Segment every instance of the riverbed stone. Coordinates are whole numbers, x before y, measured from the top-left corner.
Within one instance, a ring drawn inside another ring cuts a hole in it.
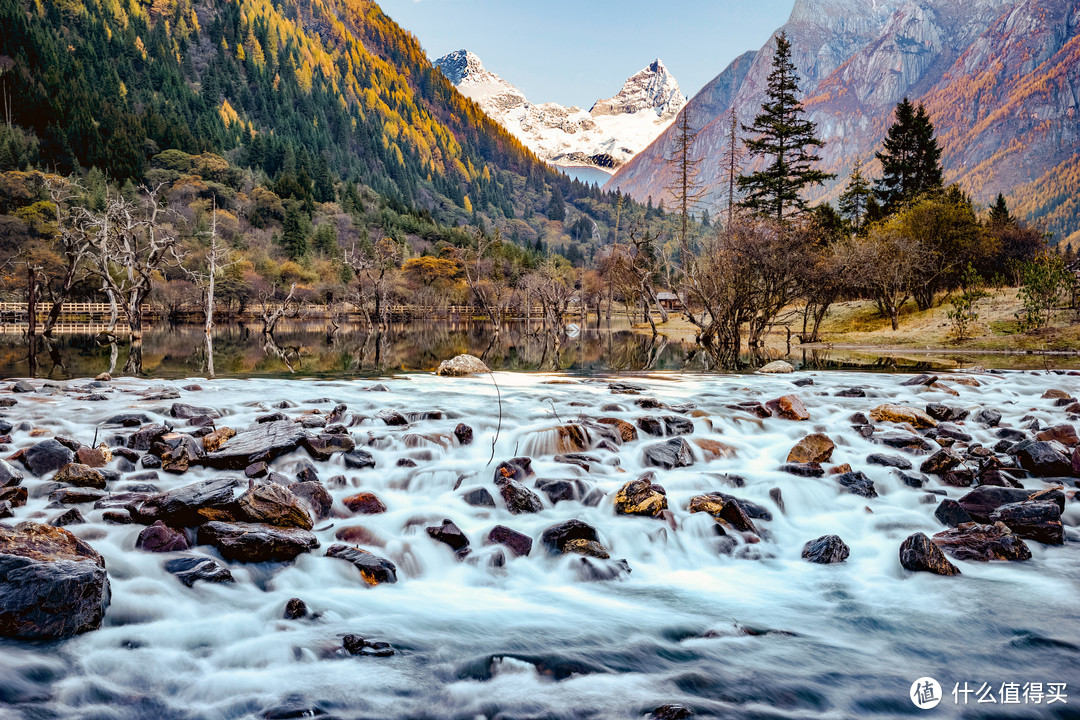
[[[968,411],[938,403],[930,403],[925,406],[925,411],[927,415],[940,422],[959,420],[963,419],[968,415]]]
[[[164,565],[165,570],[176,577],[183,584],[188,587],[192,587],[198,581],[218,583],[231,583],[236,581],[228,569],[212,558],[198,555],[188,555],[167,560]]]
[[[167,433],[151,446],[149,453],[161,459],[161,468],[166,471],[179,474],[185,472],[193,465],[198,463],[205,455],[201,440],[185,433]]]
[[[55,527],[62,527],[81,524],[85,524],[86,520],[79,509],[73,507],[58,515],[49,520],[48,524]]]
[[[158,519],[171,527],[192,527],[213,519],[234,519],[233,503],[236,489],[241,483],[238,478],[219,478],[198,482],[150,496],[141,501],[135,500],[130,507],[134,519],[144,524],[151,524]]]
[[[259,523],[231,523],[212,521],[199,526],[198,543],[215,547],[226,560],[253,563],[276,561],[293,561],[298,555],[320,546],[319,542],[310,531],[296,527],[276,527]]]
[[[467,504],[474,507],[478,507],[495,508],[496,506],[494,499],[489,490],[483,487],[478,487],[464,492],[461,496],[462,500]]]
[[[34,475],[40,477],[57,470],[70,463],[74,460],[74,454],[72,450],[54,438],[37,443],[27,448],[20,458],[25,467]]]
[[[448,377],[461,377],[479,373],[487,373],[491,371],[480,358],[469,354],[461,354],[451,359],[442,361],[436,371],[437,375]]]
[[[23,475],[15,467],[4,460],[0,460],[0,488],[13,487],[19,485],[23,479]]]
[[[665,704],[654,709],[650,716],[650,720],[686,720],[694,715],[693,709],[681,704]]]
[[[1077,447],[1080,443],[1075,427],[1071,424],[1067,423],[1062,423],[1045,428],[1036,434],[1036,439],[1040,441],[1055,441],[1070,449]]]
[[[805,421],[810,419],[810,415],[799,397],[792,394],[788,394],[768,401],[765,405],[772,415],[777,416],[784,419],[796,421]]]
[[[532,538],[524,534],[502,525],[497,525],[487,534],[487,544],[498,544],[506,546],[515,556],[520,557],[528,556],[531,551],[533,543]]]
[[[105,490],[94,488],[67,487],[58,489],[49,494],[49,499],[50,503],[64,504],[81,504],[94,502],[95,503],[105,498],[108,494]],[[23,498],[25,503],[25,488],[17,488],[24,493]],[[14,503],[14,499],[8,498],[10,500]]]
[[[611,426],[617,431],[618,435],[622,442],[632,442],[638,438],[638,433],[634,425],[627,421],[617,418],[607,417],[597,419],[598,423]]]
[[[955,527],[964,523],[972,522],[972,518],[962,506],[954,499],[946,498],[941,501],[935,510],[935,517],[946,526]]]
[[[781,360],[777,360],[766,364],[758,369],[757,372],[764,374],[784,374],[794,372],[794,367],[788,362]]]
[[[285,486],[271,483],[250,487],[236,501],[237,510],[236,518],[252,523],[259,523],[288,528],[294,527],[310,531],[313,527],[313,521],[310,514],[295,494]]]
[[[733,497],[717,492],[713,492],[692,497],[687,508],[691,513],[706,512],[718,521],[725,523],[737,530],[744,532],[757,532],[757,528],[743,506]]]
[[[205,453],[212,453],[218,450],[230,439],[236,435],[236,431],[229,427],[223,426],[201,437]]]
[[[892,432],[872,436],[871,440],[875,443],[898,449],[902,449],[917,455],[928,454],[933,451],[934,446],[931,442],[916,434],[907,432]]]
[[[899,555],[902,567],[910,571],[922,571],[947,576],[961,575],[960,570],[947,558],[939,547],[935,544],[923,532],[917,532],[906,538],[900,546]]]
[[[222,417],[220,412],[215,409],[208,407],[200,407],[182,403],[174,403],[171,407],[169,413],[174,418],[188,420],[201,417],[208,417],[214,419]]]
[[[604,559],[608,556],[605,548],[600,544],[596,529],[590,525],[578,519],[571,519],[545,529],[541,535],[541,541],[549,553],[555,555],[572,553],[585,554],[593,553],[597,558],[602,551]]]
[[[616,514],[652,517],[658,517],[668,506],[666,494],[658,489],[652,482],[651,473],[626,483],[617,491],[614,500]]]
[[[268,462],[279,456],[297,450],[307,433],[300,424],[287,420],[258,424],[239,431],[219,450],[206,454],[203,463],[215,469],[240,471],[257,461]]]
[[[521,481],[531,478],[535,476],[531,466],[531,458],[527,457],[516,457],[509,460],[505,461],[499,463],[495,470],[493,479],[497,483],[505,479]]]
[[[454,552],[456,557],[460,559],[468,555],[471,549],[469,539],[461,529],[450,519],[444,519],[440,525],[425,528],[427,534],[434,540],[450,547]]]
[[[1059,545],[1064,543],[1064,532],[1061,520],[1061,511],[1055,502],[1022,501],[1018,503],[1011,503],[1000,506],[991,512],[990,517],[991,522],[1002,522],[1021,538],[1034,540],[1042,543]]]
[[[675,437],[664,442],[648,445],[643,450],[644,462],[647,466],[656,467],[666,470],[692,466],[694,462],[692,451],[686,440],[681,437]]]
[[[97,468],[104,467],[111,459],[112,454],[106,445],[102,445],[97,448],[92,448],[84,446],[78,448],[75,452],[75,462],[91,468]]]
[[[963,460],[956,453],[947,448],[939,450],[923,461],[920,467],[920,471],[928,474],[943,475],[958,466],[962,464]]]
[[[106,480],[102,473],[86,465],[78,463],[68,463],[53,476],[53,481],[80,487],[89,487],[101,489],[106,488]]]
[[[825,535],[805,543],[801,554],[802,558],[811,562],[821,564],[831,564],[845,561],[850,556],[850,549],[838,535]]]
[[[54,640],[66,638],[99,628],[110,601],[110,586],[104,559],[87,544],[65,529],[37,523],[20,523],[13,528],[0,524],[0,613],[0,636],[28,640]]]
[[[1069,477],[1072,473],[1072,464],[1066,448],[1055,441],[1023,441],[1010,449],[1010,454],[1015,456],[1020,467],[1037,477]]]
[[[874,498],[878,496],[873,481],[860,471],[854,471],[837,475],[837,482],[849,493],[868,498]]]
[[[657,417],[648,416],[637,419],[637,426],[644,432],[650,435],[659,437],[692,434],[694,430],[693,422],[689,419],[676,416],[667,416]]]
[[[1031,500],[1054,502],[1058,507],[1060,512],[1064,512],[1065,502],[1064,493],[1059,489],[1050,489],[1038,492],[1019,488],[1009,488],[983,485],[974,489],[959,499],[958,503],[971,517],[975,521],[981,523],[989,523],[992,512],[1003,505]]]
[[[813,433],[802,438],[789,452],[786,462],[793,463],[825,463],[829,461],[835,448],[835,444],[827,435],[820,433]]]
[[[512,514],[535,513],[543,510],[543,503],[536,494],[517,481],[507,478],[496,479],[496,484],[507,508]]]
[[[390,584],[397,582],[396,566],[393,562],[362,549],[340,544],[334,544],[327,549],[326,556],[346,561],[352,564],[360,573],[364,581],[369,585],[374,586],[385,583]]]
[[[149,552],[170,552],[186,550],[190,547],[184,534],[169,527],[159,519],[141,531],[136,541],[135,548]]]
[[[282,614],[283,619],[290,620],[296,620],[303,619],[309,616],[310,612],[307,605],[301,598],[293,597],[287,601]]]
[[[990,427],[997,427],[1002,418],[1001,412],[995,409],[989,408],[982,408],[977,412],[973,418],[974,422],[978,422]]]
[[[992,524],[962,523],[955,528],[937,533],[932,538],[932,542],[954,558],[962,560],[984,561],[997,560],[1022,561],[1032,558],[1030,550],[1021,538],[1015,534],[1001,521]]]
[[[886,403],[878,406],[873,409],[870,416],[873,421],[878,422],[906,423],[915,428],[922,429],[936,427],[937,421],[925,412],[917,409],[890,403]]]
[[[874,453],[867,456],[866,461],[869,464],[877,465],[905,470],[913,468],[910,460],[899,455]]]

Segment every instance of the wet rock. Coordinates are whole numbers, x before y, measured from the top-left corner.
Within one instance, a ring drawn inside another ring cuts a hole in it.
[[[127,447],[134,450],[147,451],[165,435],[169,430],[166,426],[154,423],[142,426],[127,439]]]
[[[139,522],[147,524],[160,520],[170,527],[191,527],[213,519],[233,519],[233,499],[240,480],[233,478],[220,478],[212,480],[201,481],[148,497],[144,501],[134,503],[131,507],[133,517]]]
[[[236,501],[237,510],[235,518],[252,523],[260,523],[281,527],[308,530],[313,529],[313,520],[296,495],[286,487],[276,484],[250,486]]]
[[[150,453],[161,459],[161,468],[167,472],[180,473],[186,472],[190,466],[198,463],[205,454],[200,440],[188,434],[180,433],[166,433],[150,447]]]
[[[230,571],[215,560],[204,556],[185,556],[168,560],[164,565],[164,569],[175,576],[182,583],[188,587],[192,587],[196,582],[201,581],[217,583],[232,583],[234,579]]]
[[[333,501],[333,497],[319,481],[306,481],[291,484],[287,487],[293,494],[307,504],[312,511],[316,520],[324,520],[330,517]]]
[[[873,421],[878,422],[907,423],[916,428],[929,428],[937,426],[937,421],[921,410],[893,404],[886,403],[873,409],[870,416]]]
[[[936,438],[940,446],[945,445],[944,440],[946,438],[967,443],[972,441],[973,437],[951,423],[941,422],[935,429],[930,431],[926,436]]]
[[[495,470],[493,479],[497,483],[501,480],[507,479],[520,481],[535,477],[531,467],[531,459],[527,457],[517,457],[500,463]]]
[[[759,402],[753,401],[744,401],[727,407],[733,409],[742,410],[760,418],[768,418],[772,416],[771,411],[764,405]]]
[[[34,386],[25,381],[18,381],[10,386],[10,391],[16,393],[31,393],[35,392]]]
[[[220,449],[205,456],[204,463],[210,467],[223,470],[242,470],[255,462],[261,461],[268,462],[281,455],[296,450],[307,435],[306,431],[297,423],[289,421],[275,421],[256,425],[240,431]]]
[[[538,479],[533,486],[543,493],[553,505],[563,501],[571,501],[580,499],[586,490],[584,483],[579,480],[557,479]]]
[[[862,398],[866,397],[865,389],[859,388],[849,388],[847,389],[841,390],[835,393],[835,397],[854,398]]]
[[[319,542],[310,531],[296,527],[276,527],[255,523],[231,523],[212,521],[199,526],[198,543],[214,546],[226,560],[255,563],[274,561],[293,561],[298,555],[320,546]]]
[[[1065,509],[1065,496],[1058,488],[1035,492],[1026,489],[989,486],[985,485],[976,488],[959,499],[958,503],[971,517],[975,521],[981,523],[991,522],[990,517],[994,510],[1006,504],[1022,502],[1029,500],[1047,501],[1056,503],[1061,513]]]
[[[533,492],[516,481],[506,478],[500,478],[496,483],[508,510],[513,514],[534,513],[539,512],[543,509],[543,505],[539,497]]]
[[[899,554],[901,565],[909,571],[923,571],[946,576],[952,576],[961,574],[959,569],[948,560],[940,548],[936,545],[921,531],[908,537],[900,546]]]
[[[367,528],[358,525],[354,526],[347,526],[339,529],[335,534],[336,539],[352,545],[369,545],[377,547],[384,547],[386,543],[381,537]]]
[[[944,422],[964,419],[969,413],[965,410],[948,406],[938,403],[928,403],[925,409],[926,414],[938,421]]]
[[[382,409],[376,413],[376,418],[380,419],[388,426],[404,426],[408,425],[407,419],[400,413],[391,409]]]
[[[467,504],[474,507],[480,507],[495,508],[496,506],[494,499],[489,491],[486,488],[480,487],[464,492],[461,497],[463,501]]]
[[[77,463],[69,463],[60,469],[53,477],[53,481],[80,487],[89,487],[103,489],[107,486],[104,475],[96,470],[85,465]]]
[[[823,477],[825,472],[819,463],[813,462],[809,463],[786,463],[779,468],[783,472],[801,477]]]
[[[649,397],[634,400],[634,404],[641,409],[658,409],[666,406],[657,399]]]
[[[878,496],[874,486],[874,482],[866,476],[860,471],[855,471],[842,474],[837,477],[838,483],[850,493],[868,498],[874,498]]]
[[[1002,522],[1020,537],[1037,541],[1046,544],[1064,544],[1064,532],[1061,520],[1061,510],[1055,502],[1039,502],[1025,501],[1001,505],[990,513],[991,522]]]
[[[81,512],[76,508],[71,508],[48,521],[48,524],[55,527],[61,527],[80,524],[87,522]]]
[[[1072,462],[1061,445],[1045,441],[1025,441],[1019,443],[1010,450],[1010,454],[1015,456],[1020,467],[1037,477],[1066,477],[1072,475]]]
[[[880,435],[876,435],[872,438],[873,442],[898,449],[906,450],[915,454],[926,454],[931,452],[934,447],[930,442],[918,435],[910,433],[885,433]]]
[[[594,456],[582,453],[571,453],[563,455],[557,455],[552,458],[554,462],[573,465],[582,468],[585,472],[589,472],[591,466],[600,462],[599,458]]]
[[[990,427],[995,427],[1000,423],[1002,416],[1000,412],[993,409],[985,408],[979,410],[976,414],[973,419],[976,422],[982,423]]]
[[[1002,560],[1019,561],[1031,559],[1030,550],[1021,538],[1015,534],[1002,522],[991,524],[979,524],[974,522],[961,524],[955,528],[937,533],[932,538],[933,543],[956,559],[978,561]]]
[[[829,564],[843,562],[849,557],[850,549],[838,535],[826,535],[810,541],[805,544],[801,554],[802,558],[811,562],[822,564]]]
[[[146,414],[130,412],[128,413],[121,413],[108,418],[101,424],[105,427],[139,427],[152,424],[151,420]],[[165,426],[158,426],[163,428]]]
[[[1075,448],[1080,442],[1075,429],[1073,425],[1066,423],[1049,427],[1037,433],[1036,439],[1040,441],[1056,441],[1069,448]]]
[[[693,422],[686,418],[675,416],[664,416],[659,418],[647,417],[639,418],[636,425],[645,433],[655,436],[674,436],[692,434],[694,430]]]
[[[529,556],[533,543],[532,538],[505,526],[501,525],[497,525],[487,534],[487,543],[492,544],[499,544],[508,548],[515,556],[520,557]]]
[[[366,515],[371,514],[378,514],[386,512],[387,508],[380,498],[373,493],[369,492],[361,492],[344,498],[343,503],[353,513]]]
[[[441,525],[426,527],[426,532],[432,539],[445,544],[451,548],[459,559],[468,554],[471,548],[469,539],[459,527],[449,519],[444,519]]]
[[[901,386],[929,386],[938,381],[938,376],[923,374],[919,374],[900,383]]]
[[[19,485],[23,479],[23,475],[13,466],[4,460],[0,460],[0,488],[13,487]]]
[[[787,420],[802,421],[809,420],[810,416],[804,405],[798,396],[789,394],[769,401],[765,404],[767,409],[774,415]]]
[[[794,367],[788,362],[781,360],[775,360],[763,366],[757,370],[758,373],[769,374],[784,374],[794,372]]]
[[[1063,390],[1054,388],[1056,389],[1049,389],[1041,395],[1041,399],[1071,399],[1072,396],[1067,392]]]
[[[198,407],[182,403],[174,403],[170,409],[170,415],[175,418],[180,419],[191,419],[205,416],[213,419],[220,418],[221,414],[215,409],[207,407]]]
[[[345,467],[349,469],[367,469],[374,468],[376,464],[372,454],[366,451],[358,448],[354,450],[346,453],[343,456]]]
[[[778,507],[782,514],[784,511],[784,503],[781,489],[778,487],[774,487],[769,490],[769,496]]]
[[[282,617],[288,620],[296,620],[306,618],[310,614],[307,605],[302,599],[294,597],[287,601]]]
[[[75,452],[75,461],[80,464],[93,468],[97,468],[104,467],[111,458],[111,452],[107,447],[95,448],[84,447],[78,448]]]
[[[757,532],[757,529],[746,510],[736,498],[717,492],[691,497],[688,508],[690,513],[706,512],[719,521],[726,523],[735,529],[744,532]]]
[[[616,514],[658,517],[668,506],[666,494],[653,485],[651,473],[626,483],[617,491],[614,501]]]
[[[451,359],[442,361],[436,371],[437,375],[448,377],[459,377],[466,376],[478,373],[487,373],[491,371],[480,358],[467,354],[461,354]]]
[[[302,439],[301,444],[311,457],[318,461],[325,461],[330,459],[337,453],[349,453],[355,449],[355,441],[348,433],[321,433],[314,436],[306,436]]]
[[[138,536],[135,547],[146,552],[169,552],[180,551],[190,549],[185,535],[167,526],[161,520],[157,520],[151,525],[143,529]]]
[[[460,445],[465,446],[469,445],[473,442],[474,436],[473,428],[464,423],[459,423],[454,430],[454,435]]]
[[[618,579],[630,573],[631,568],[625,559],[617,560],[609,560],[605,550],[602,555],[594,554],[597,543],[586,543],[590,546],[584,551],[577,551],[589,557],[580,557],[572,566],[580,580],[586,582],[605,582]],[[599,562],[589,558],[595,558],[606,561]]]
[[[943,475],[962,463],[962,459],[949,449],[943,449],[936,452],[924,461],[920,467],[920,471],[924,473],[939,475]]]
[[[283,421],[287,420],[289,418],[285,413],[279,412],[272,413],[263,415],[256,417],[256,423],[261,424],[270,422]]]
[[[952,487],[964,488],[969,487],[973,484],[976,476],[974,470],[963,468],[960,468],[944,473],[941,477],[943,483]]]
[[[541,535],[541,541],[550,554],[554,555],[575,553],[582,554],[589,554],[603,559],[609,557],[605,549],[599,541],[595,528],[580,520],[572,519],[547,528]]]
[[[28,640],[53,640],[66,638],[99,628],[110,601],[110,587],[103,558],[86,543],[64,529],[36,523],[21,523],[12,528],[0,524],[0,625],[0,636]]]
[[[48,439],[27,448],[20,458],[24,466],[34,475],[40,477],[61,468],[74,460],[74,454],[72,450],[61,443],[56,439]]]
[[[875,453],[867,456],[866,461],[869,464],[895,468],[903,470],[911,469],[912,463],[907,459],[901,456],[886,454]]]
[[[737,456],[737,450],[732,446],[711,438],[693,438],[689,441],[701,449],[706,461],[711,461],[716,459],[733,458]]]
[[[645,465],[667,470],[692,466],[694,461],[691,449],[685,439],[678,437],[663,442],[646,446],[643,451]]]
[[[10,502],[6,500],[2,500],[4,501],[0,501],[0,519],[4,519],[9,518],[13,516],[13,508]]]
[[[608,387],[613,394],[622,394],[635,395],[643,391],[647,390],[647,387],[637,384],[626,382],[613,382],[608,384]]]
[[[361,549],[340,544],[336,544],[327,549],[326,556],[343,560],[351,563],[360,573],[366,583],[373,586],[384,583],[397,583],[396,566],[392,562]]]
[[[638,438],[638,433],[636,428],[630,423],[624,420],[617,418],[605,417],[597,420],[598,423],[613,427],[617,432],[622,442],[632,442]]]
[[[292,470],[295,474],[295,478],[297,482],[319,482],[318,472],[314,465],[309,460],[301,460],[292,466]]]
[[[237,434],[234,429],[227,427],[222,427],[202,436],[203,449],[205,453],[211,453],[220,449],[222,445]]]
[[[67,504],[81,504],[95,502],[99,501],[107,496],[107,492],[103,490],[95,488],[61,488],[50,493],[49,498],[50,503]],[[25,488],[16,488],[23,492],[23,503],[25,503]],[[8,498],[12,503],[14,505],[13,498]],[[1,495],[0,499],[4,499]]]
[[[801,439],[789,452],[786,462],[793,463],[825,463],[829,461],[835,448],[835,444],[827,435],[820,433],[813,433]]]
[[[946,526],[955,527],[964,523],[972,522],[972,518],[956,500],[950,499],[944,499],[939,504],[935,510],[935,517]]]
[[[650,716],[651,720],[685,720],[693,716],[694,712],[686,706],[681,704],[668,704],[660,706],[653,710]],[[759,371],[764,373],[764,368]]]

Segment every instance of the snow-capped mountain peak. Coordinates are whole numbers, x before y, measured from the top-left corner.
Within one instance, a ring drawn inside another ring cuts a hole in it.
[[[644,111],[651,111],[660,117],[674,117],[687,101],[681,92],[678,83],[665,66],[659,57],[646,67],[627,79],[619,93],[612,98],[598,101],[589,112],[594,116],[604,115],[631,114]]]
[[[596,102],[590,111],[549,102],[534,105],[513,85],[484,67],[479,57],[464,49],[447,54],[433,62],[462,94],[477,102],[486,113],[502,125],[542,158],[556,165],[594,166],[612,172],[648,145],[669,125],[686,102],[675,80],[659,58],[631,76],[615,96]]]

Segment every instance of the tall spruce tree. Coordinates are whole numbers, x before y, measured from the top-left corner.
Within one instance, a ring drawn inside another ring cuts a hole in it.
[[[847,187],[838,200],[838,208],[840,213],[849,223],[853,231],[857,234],[861,233],[866,224],[868,212],[872,203],[874,203],[874,192],[869,181],[862,173],[862,159],[856,159]]]
[[[886,212],[893,212],[900,204],[911,201],[924,192],[942,187],[942,172],[940,164],[941,151],[934,134],[934,128],[923,105],[916,107],[905,97],[897,106],[895,121],[888,131],[883,143],[883,150],[875,154],[882,164],[883,174],[878,184],[877,195]]]
[[[688,247],[691,216],[696,206],[704,196],[706,191],[699,179],[700,164],[703,159],[694,153],[694,145],[698,132],[692,128],[689,117],[690,106],[683,109],[675,123],[675,133],[673,139],[674,151],[665,159],[673,171],[673,179],[664,187],[673,199],[680,217],[679,240],[683,247]]]
[[[813,168],[818,159],[814,151],[825,144],[815,136],[816,124],[804,118],[805,111],[798,97],[798,79],[796,69],[792,61],[790,43],[782,31],[777,37],[772,70],[768,78],[767,97],[760,113],[751,125],[743,125],[743,130],[756,136],[745,141],[745,148],[752,157],[768,159],[769,163],[766,168],[738,178],[738,187],[745,193],[740,205],[753,211],[774,217],[780,221],[807,208],[801,192],[809,186],[820,184],[834,176]]]
[[[990,224],[994,225],[1002,226],[1012,223],[1013,219],[1008,209],[1004,196],[1000,192],[996,198],[994,205],[991,206],[989,213]]]

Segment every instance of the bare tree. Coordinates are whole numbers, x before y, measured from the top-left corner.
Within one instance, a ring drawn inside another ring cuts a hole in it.
[[[893,330],[899,330],[899,314],[902,307],[912,296],[912,283],[923,260],[923,253],[919,244],[889,226],[878,226],[874,225],[867,237],[854,237],[844,249],[846,263],[851,275],[866,294],[873,298],[882,314],[889,318]]]
[[[358,248],[355,243],[344,255],[344,261],[352,270],[357,279],[357,295],[361,309],[368,315],[369,323],[373,320],[380,327],[386,327],[388,323],[388,301],[390,282],[393,271],[401,260],[401,250],[391,238],[385,237],[373,244],[364,241]],[[369,294],[374,308],[373,314],[368,314],[367,305]]]
[[[664,188],[674,200],[680,218],[679,243],[687,249],[690,243],[690,220],[696,206],[704,196],[706,191],[699,179],[701,157],[695,156],[694,147],[698,132],[692,129],[690,122],[690,105],[684,107],[675,123],[674,144],[673,152],[665,160],[674,171],[674,179]]]
[[[464,251],[462,261],[466,283],[492,325],[495,337],[499,335],[502,324],[502,312],[504,304],[504,295],[509,287],[492,279],[494,262],[485,259],[489,252],[501,244],[501,232],[497,227],[491,236],[486,235],[480,228],[473,230],[477,246],[475,250],[469,249]]]
[[[730,111],[730,126],[727,147],[724,154],[723,163],[727,173],[728,196],[727,203],[727,224],[734,223],[735,195],[736,183],[741,170],[742,153],[739,145],[740,141],[737,134],[738,124],[734,106]]]

